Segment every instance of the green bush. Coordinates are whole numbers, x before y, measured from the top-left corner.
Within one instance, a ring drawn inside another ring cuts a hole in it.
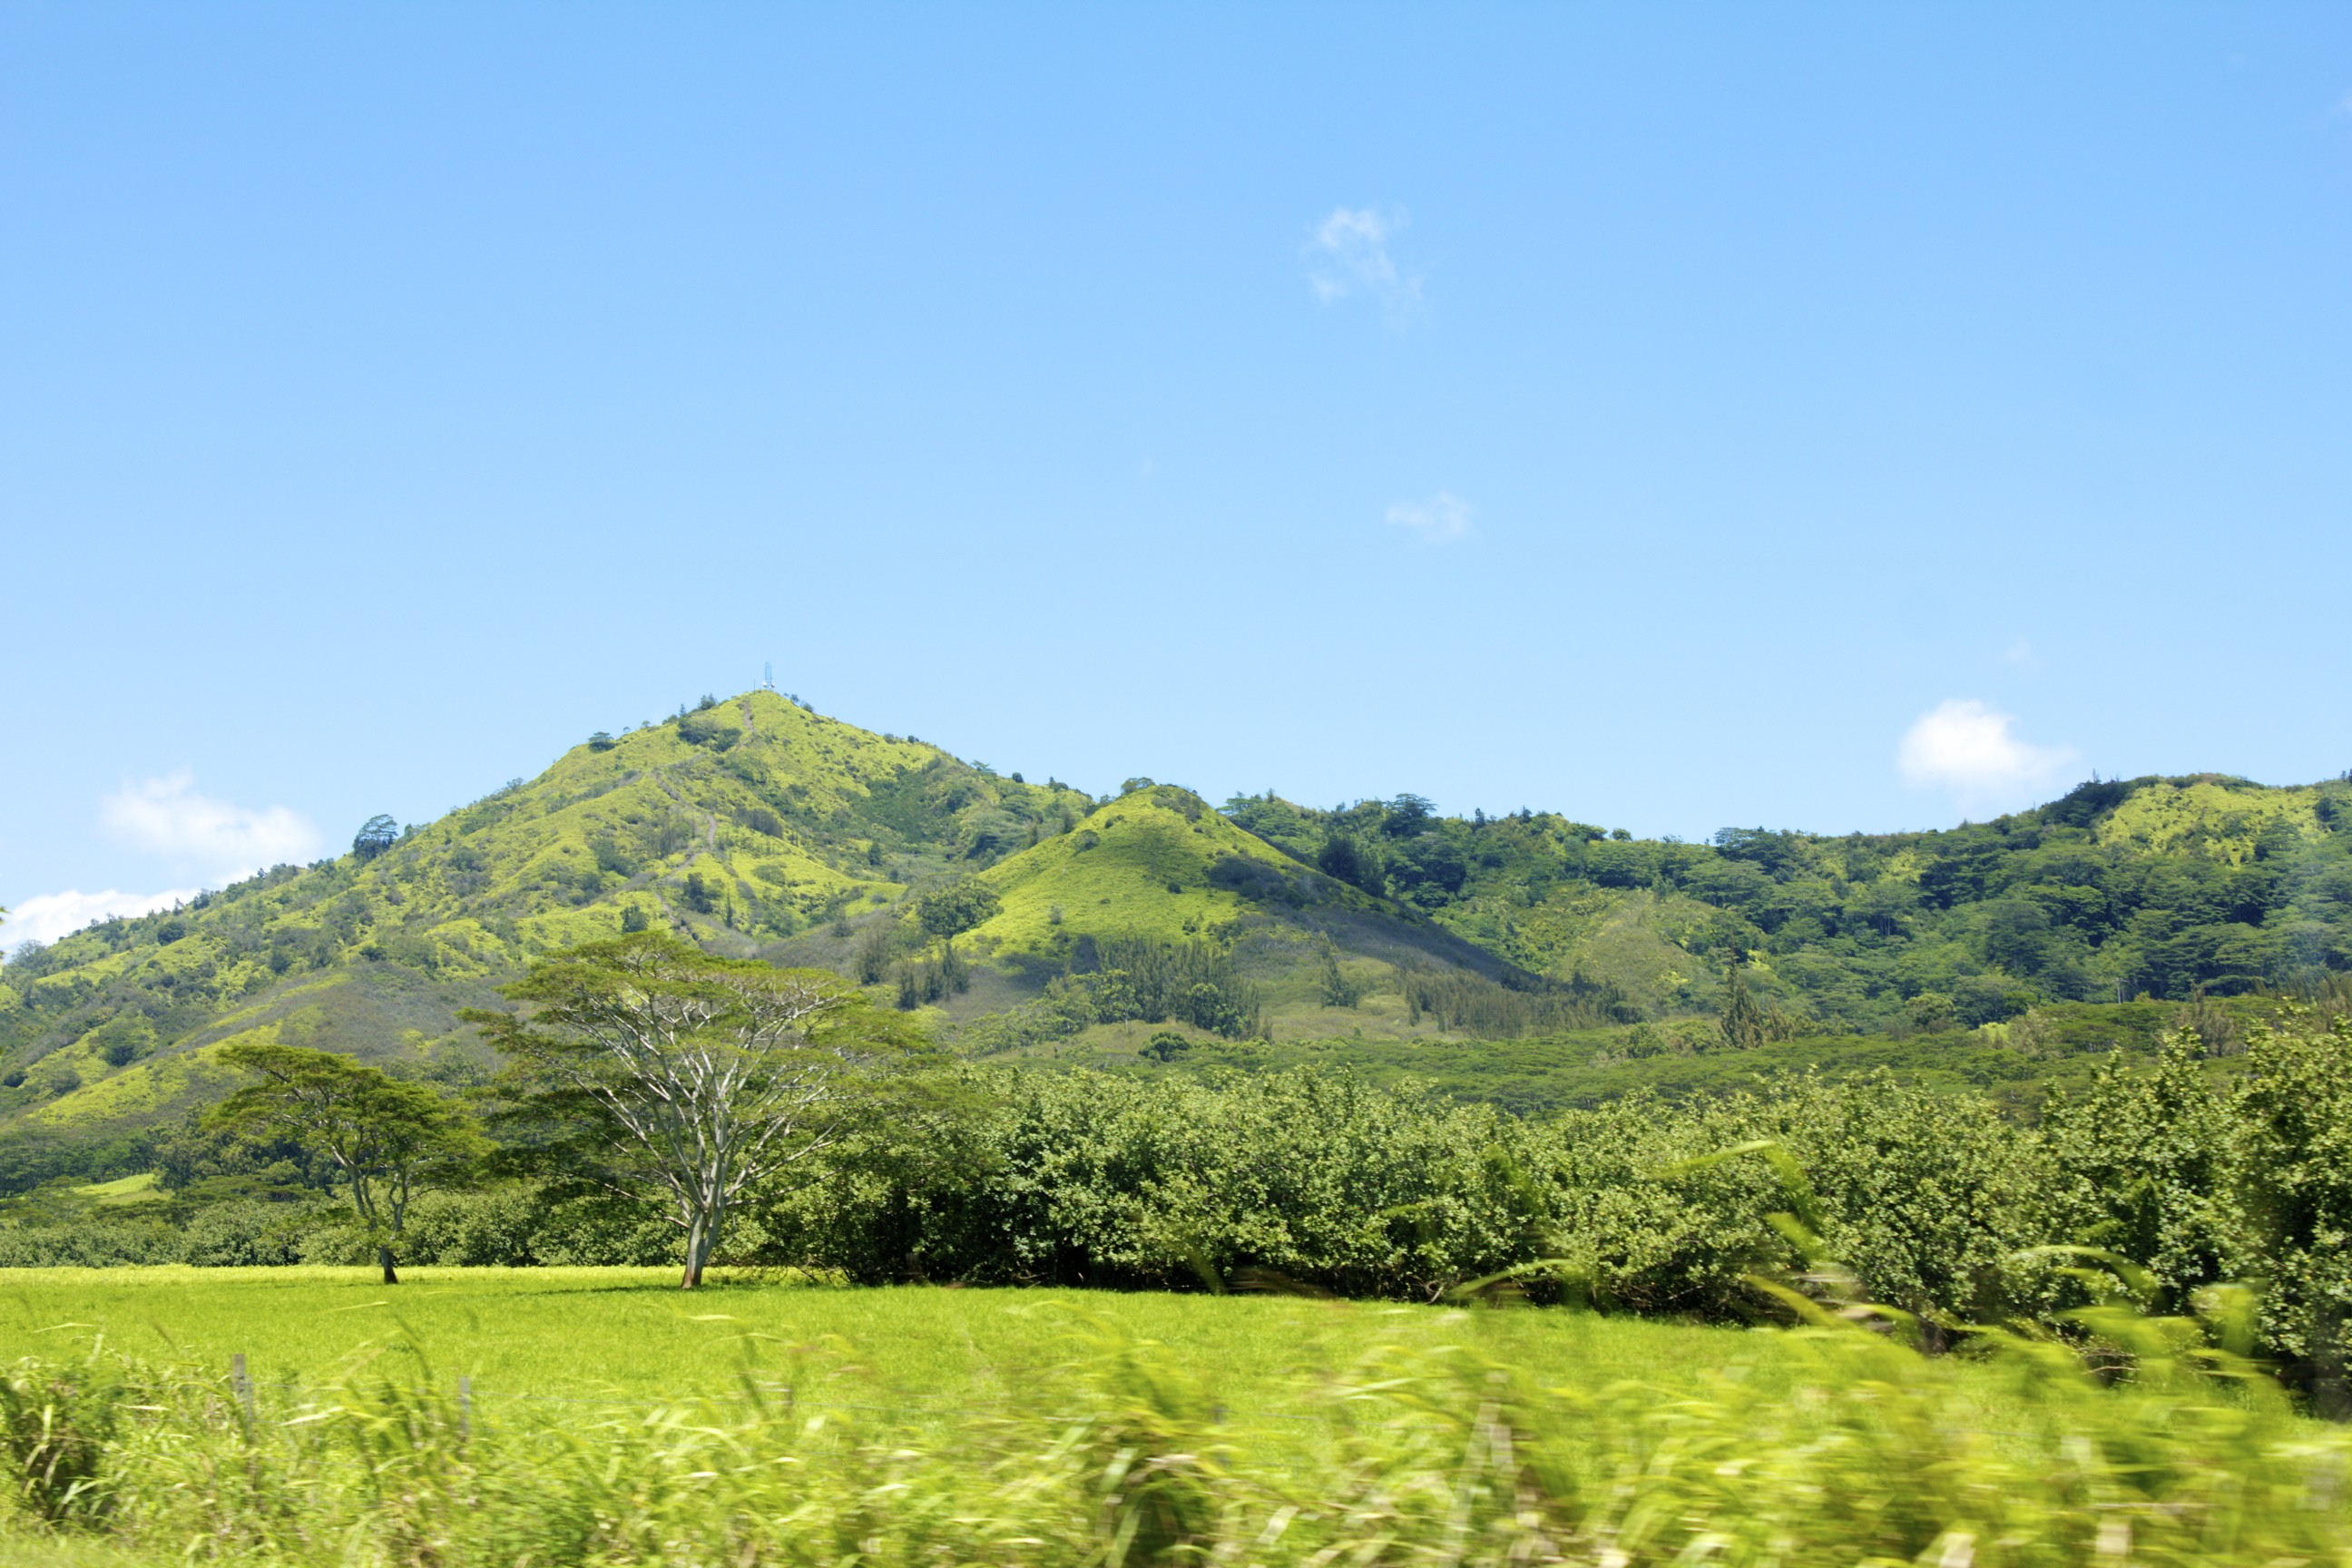
[[[47,1526],[102,1520],[112,1499],[106,1470],[131,1394],[125,1363],[95,1351],[79,1364],[58,1366],[25,1363],[0,1378],[0,1451],[5,1454],[16,1504],[32,1521]]]
[[[241,1200],[210,1205],[197,1210],[186,1225],[182,1237],[182,1260],[196,1266],[226,1267],[286,1265],[305,1261],[306,1244],[310,1234],[332,1223],[339,1211],[253,1200]]]
[[[711,710],[698,710],[677,720],[677,731],[680,738],[689,743],[720,752],[728,751],[742,738],[743,731],[739,727],[723,723]]]
[[[2066,1146],[2001,1119],[1986,1101],[1904,1088],[1887,1078],[1841,1087],[1808,1080],[1678,1106],[1640,1096],[1536,1125],[1408,1086],[1380,1089],[1332,1070],[1152,1078],[963,1069],[951,1120],[866,1130],[756,1202],[764,1260],[877,1280],[902,1278],[1185,1289],[1265,1275],[1343,1294],[1430,1300],[1467,1281],[1552,1261],[1527,1288],[1544,1299],[1579,1293],[1622,1310],[1742,1321],[1761,1310],[1748,1277],[1801,1261],[1771,1217],[1790,1201],[1769,1163],[1709,1157],[1761,1140],[1786,1149],[1807,1173],[1822,1208],[1817,1225],[1872,1297],[1948,1325],[2047,1317],[2084,1298],[2034,1247],[2100,1239],[2074,1189]],[[2193,1289],[2220,1279],[2218,1264],[2188,1277]]]

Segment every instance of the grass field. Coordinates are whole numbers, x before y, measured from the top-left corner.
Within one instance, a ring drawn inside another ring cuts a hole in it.
[[[1459,1310],[1271,1297],[925,1288],[852,1289],[764,1279],[724,1279],[695,1294],[676,1289],[674,1270],[612,1268],[411,1269],[391,1289],[364,1268],[157,1268],[14,1270],[0,1273],[0,1358],[71,1356],[101,1334],[108,1348],[145,1360],[222,1371],[241,1352],[257,1384],[320,1386],[364,1363],[403,1378],[469,1379],[477,1399],[629,1403],[731,1394],[748,1372],[764,1384],[821,1376],[835,1399],[920,1419],[1024,1399],[1111,1337],[1155,1342],[1240,1416],[1349,1371],[1371,1345],[1463,1345],[1548,1385],[1591,1386],[1625,1378],[1675,1382],[1702,1364],[1785,1385],[1800,1363],[1777,1333],[1528,1310]]]
[[[2026,1341],[1983,1363],[1926,1357],[1832,1317],[1801,1331],[1706,1328],[1555,1310],[1371,1306],[1293,1298],[849,1288],[743,1277],[685,1296],[656,1270],[420,1270],[389,1289],[359,1270],[10,1270],[0,1282],[0,1448],[18,1531],[0,1530],[0,1568],[100,1568],[192,1561],[466,1565],[1002,1563],[1034,1568],[1127,1568],[1209,1561],[1325,1568],[1333,1563],[1570,1563],[1631,1568],[1687,1563],[2242,1564],[2352,1561],[2345,1434],[2295,1415],[2273,1386],[2208,1357],[2183,1325],[2117,1319],[2110,1332],[2138,1357],[2130,1386],[2103,1386],[2063,1346]],[[252,1386],[226,1375],[242,1352]]]

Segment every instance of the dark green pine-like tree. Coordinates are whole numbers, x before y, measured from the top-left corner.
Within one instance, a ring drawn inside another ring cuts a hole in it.
[[[362,861],[371,860],[392,847],[399,838],[400,830],[397,822],[389,816],[380,814],[372,817],[360,828],[352,842],[352,852]]]
[[[1754,1049],[1771,1038],[1770,1019],[1746,985],[1738,952],[1732,953],[1719,1003],[1719,1026],[1726,1045],[1732,1049]]]

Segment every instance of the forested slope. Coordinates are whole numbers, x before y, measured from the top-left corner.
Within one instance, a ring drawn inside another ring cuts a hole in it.
[[[715,951],[833,967],[921,1005],[966,1017],[1026,1002],[1069,968],[1097,969],[1105,942],[1190,992],[1204,978],[1228,1000],[1209,1018],[1232,1031],[1250,1020],[1227,954],[1237,922],[1265,908],[1393,927],[1406,949],[1494,967],[1493,960],[1370,895],[1297,863],[1176,789],[1142,785],[1118,802],[998,774],[912,739],[862,731],[761,691],[573,748],[535,780],[518,780],[428,826],[369,825],[348,854],[304,867],[280,867],[167,913],[104,921],[46,947],[21,946],[0,973],[0,1163],[53,1160],[61,1145],[97,1148],[216,1094],[218,1048],[242,1038],[318,1044],[459,1081],[480,1076],[482,1049],[456,1017],[536,954],[592,936],[666,926]],[[976,894],[989,918],[948,956],[927,922],[935,904]]]
[[[216,1049],[250,1037],[316,1043],[460,1082],[488,1066],[457,1011],[484,1001],[530,956],[588,936],[662,925],[715,950],[835,969],[914,1009],[968,1053],[1057,1054],[1080,1037],[1131,1056],[1163,1025],[1188,1037],[1452,1041],[1580,1036],[1587,1058],[1610,1062],[1854,1033],[1921,1041],[2065,1003],[2107,1005],[2302,985],[2352,963],[2352,783],[2274,789],[2220,775],[2092,783],[2042,808],[1951,831],[1870,836],[1727,829],[1706,843],[1636,839],[1549,812],[1445,818],[1413,795],[1318,811],[1266,794],[1213,808],[1192,791],[1139,778],[1105,796],[999,774],[908,737],[870,733],[761,691],[574,747],[535,780],[518,780],[428,826],[371,825],[346,856],[265,873],[172,912],[100,923],[45,948],[20,946],[0,971],[0,1185],[60,1168],[115,1169],[126,1141],[217,1093]]]
[[[2039,1001],[2179,1000],[2290,984],[2352,963],[2352,782],[2277,788],[2218,775],[2087,783],[2043,807],[1949,831],[1864,836],[1726,828],[1706,844],[1641,840],[1549,813],[1441,819],[1414,796],[1318,812],[1270,796],[1235,798],[1227,807],[1235,822],[1366,889],[1377,889],[1524,970],[1607,984],[1648,1016],[1713,1006],[1727,967],[1738,958],[1753,990],[1781,1008],[1790,1029],[1972,1026],[2020,1014]]]
[[[909,886],[995,858],[1093,804],[1072,791],[996,777],[912,739],[873,734],[810,712],[773,693],[757,693],[575,747],[533,781],[517,781],[444,817],[305,868],[280,867],[171,912],[103,922],[43,949],[19,948],[0,974],[0,1109],[25,1144],[45,1129],[85,1136],[166,1116],[213,1091],[206,1062],[221,1044],[257,1037],[311,1042],[463,1077],[477,1048],[455,1018],[531,955],[585,937],[664,922],[714,948],[746,952],[901,897]]]

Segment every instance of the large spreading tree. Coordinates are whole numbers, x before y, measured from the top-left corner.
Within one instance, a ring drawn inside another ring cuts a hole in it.
[[[293,1140],[333,1164],[377,1253],[384,1284],[397,1284],[396,1252],[410,1204],[419,1190],[462,1180],[483,1145],[464,1110],[427,1086],[403,1080],[337,1053],[266,1042],[246,1042],[223,1048],[220,1061],[257,1078],[215,1109],[208,1119],[215,1127]]]
[[[654,1200],[685,1235],[684,1289],[698,1287],[730,1210],[744,1193],[844,1136],[916,1042],[904,1024],[835,975],[715,957],[664,933],[647,931],[583,944],[540,961],[503,993],[526,1011],[472,1010],[466,1015],[510,1061],[507,1090],[520,1119],[540,1130],[539,1151],[598,1187],[630,1200]]]

